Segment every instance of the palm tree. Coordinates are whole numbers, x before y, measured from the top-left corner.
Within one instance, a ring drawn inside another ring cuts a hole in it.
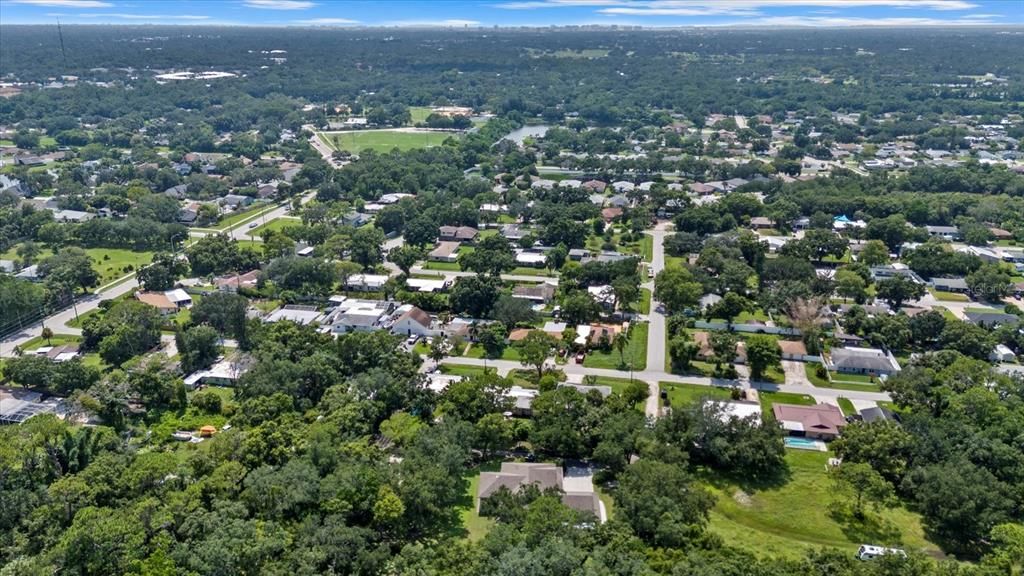
[[[613,345],[620,355],[620,363],[624,365],[625,364],[624,357],[624,352],[629,344],[629,336],[624,330],[615,335],[613,342]]]
[[[48,327],[44,327],[41,332],[41,337],[46,340],[48,345],[52,345],[51,340],[54,335],[52,329]]]

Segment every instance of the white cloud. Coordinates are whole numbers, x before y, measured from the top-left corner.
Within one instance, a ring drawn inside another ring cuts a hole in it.
[[[164,14],[139,14],[117,13],[98,13],[94,14],[81,14],[82,17],[104,17],[134,20],[171,20],[175,19],[184,20],[207,20],[211,16],[201,15],[177,14],[178,15]]]
[[[19,4],[39,6],[58,7],[65,7],[82,9],[87,8],[105,8],[114,6],[111,3],[98,0],[8,0],[14,4]]]
[[[529,9],[571,7],[604,7],[598,12],[620,14],[677,15],[708,15],[736,13],[743,10],[752,11],[765,8],[806,7],[844,8],[878,7],[899,8],[910,8],[936,10],[965,10],[977,7],[977,4],[967,0],[728,0],[587,0],[526,0],[496,4],[500,8],[525,10]]]
[[[725,5],[717,8],[711,7],[673,7],[669,6],[661,7],[613,7],[600,9],[596,12],[604,14],[632,15],[643,16],[718,16],[722,15],[743,16],[758,16],[763,14],[757,10],[746,8],[734,8],[729,5]]]
[[[906,27],[939,26],[989,25],[998,23],[991,20],[976,18],[943,19],[939,18],[911,17],[873,18],[839,17],[783,16],[746,20],[721,25],[731,27],[743,26],[766,27]]]
[[[327,17],[323,18],[316,18],[292,21],[293,24],[315,26],[334,26],[359,24],[359,21],[345,18],[338,18]]]
[[[244,0],[243,5],[250,8],[277,10],[302,10],[312,8],[316,3],[306,0]]]
[[[454,19],[445,19],[447,20],[429,21],[395,21],[384,23],[383,26],[412,27],[472,27],[479,26],[482,22],[474,20]]]

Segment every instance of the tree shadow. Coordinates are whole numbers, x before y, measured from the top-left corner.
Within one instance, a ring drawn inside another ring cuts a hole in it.
[[[828,514],[831,519],[837,523],[847,539],[853,542],[863,542],[881,545],[902,545],[902,534],[898,526],[894,523],[866,509],[861,519],[854,514],[852,504],[844,502],[834,502]]]
[[[783,462],[781,466],[769,474],[754,476],[745,473],[735,472],[729,473],[704,466],[697,470],[696,475],[699,479],[716,488],[722,490],[735,487],[751,495],[761,491],[778,489],[789,483],[792,477],[792,473],[787,463]]]

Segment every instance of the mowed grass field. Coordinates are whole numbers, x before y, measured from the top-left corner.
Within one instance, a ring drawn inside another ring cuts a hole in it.
[[[140,252],[124,249],[98,248],[90,248],[85,250],[92,261],[92,267],[100,276],[99,286],[102,286],[137,270],[141,266],[147,265],[152,261],[153,253],[148,251]],[[17,252],[17,246],[14,246],[0,255],[1,259],[19,259]],[[54,253],[44,247],[36,258],[37,263],[47,258]]]
[[[440,146],[448,137],[454,137],[453,133],[439,132],[425,132],[390,130],[369,130],[365,131],[354,131],[342,133],[320,133],[321,139],[330,146],[338,150],[344,150],[355,153],[367,150],[372,150],[380,152],[387,152],[395,148],[402,150]]]
[[[741,487],[736,483],[709,475],[705,477],[705,484],[716,497],[716,504],[711,513],[710,529],[732,545],[747,549],[759,555],[799,557],[809,549],[824,546],[835,547],[853,553],[860,544],[867,543],[918,550],[931,554],[940,554],[938,547],[926,540],[918,515],[903,508],[884,509],[879,512],[870,511],[864,521],[854,519],[837,495],[833,483],[826,472],[825,465],[831,453],[786,449],[789,477],[775,485]]]

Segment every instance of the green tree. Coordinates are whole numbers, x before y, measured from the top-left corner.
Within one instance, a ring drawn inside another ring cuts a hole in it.
[[[494,277],[515,267],[515,258],[507,240],[502,235],[491,235],[480,240],[472,252],[463,252],[459,257],[460,267],[464,270],[469,270],[481,274],[489,274]]]
[[[991,264],[986,264],[967,275],[966,280],[968,287],[975,296],[986,301],[998,303],[1012,291],[1013,285],[1010,275],[998,266]]]
[[[858,261],[863,263],[868,266],[880,266],[889,263],[889,250],[884,242],[880,240],[871,240],[865,243],[865,244],[857,258]]]
[[[524,339],[517,343],[517,347],[519,351],[520,361],[524,366],[533,366],[537,371],[538,379],[543,376],[543,371],[545,363],[550,355],[555,343],[554,339],[546,333],[540,330],[531,330]]]
[[[41,276],[45,277],[47,286],[55,288],[72,290],[79,288],[84,291],[98,283],[100,275],[92,268],[92,260],[83,249],[75,247],[68,247],[60,250],[52,256],[42,261],[39,266],[39,272]]]
[[[691,363],[699,351],[699,346],[695,343],[687,332],[683,331],[671,337],[668,343],[668,349],[672,371],[675,372],[686,372],[690,367]]]
[[[653,546],[678,547],[702,533],[714,501],[713,497],[691,479],[682,466],[647,458],[643,458],[627,467],[619,477],[619,486],[616,499],[616,509],[642,540]]]
[[[835,275],[835,283],[836,291],[841,297],[854,300],[858,304],[864,303],[867,297],[866,283],[862,277],[855,272],[844,268],[837,271]]]
[[[877,297],[887,302],[895,310],[899,310],[904,302],[915,300],[919,299],[924,296],[926,290],[924,286],[900,275],[880,280],[876,284],[876,293]]]
[[[759,380],[763,377],[766,370],[772,366],[779,366],[781,362],[781,351],[775,339],[765,335],[754,335],[747,339],[746,345],[747,351],[747,357],[752,379]]]
[[[175,338],[181,361],[182,369],[187,373],[206,368],[213,364],[213,363],[221,353],[220,337],[216,329],[207,325],[197,325],[176,333]]]
[[[409,275],[412,267],[415,263],[423,258],[422,251],[414,246],[410,245],[404,245],[391,249],[388,255],[388,260],[395,264],[405,275]]]
[[[365,268],[369,268],[383,262],[383,246],[386,239],[383,230],[373,227],[366,226],[358,228],[352,236],[350,245],[351,255],[351,260],[361,265]]]
[[[695,281],[692,274],[689,270],[681,268],[667,268],[659,273],[655,279],[655,299],[663,303],[669,314],[682,314],[686,309],[696,307],[703,293],[703,289],[700,283]]]

